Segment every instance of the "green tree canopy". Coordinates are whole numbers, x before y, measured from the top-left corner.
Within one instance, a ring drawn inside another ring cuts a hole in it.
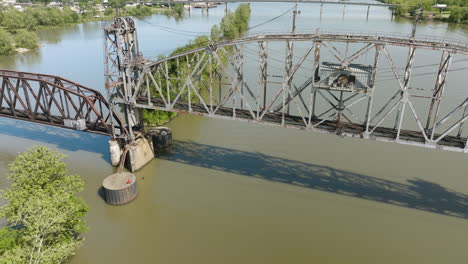
[[[88,210],[83,200],[77,197],[77,193],[83,190],[83,182],[78,175],[69,175],[63,160],[65,156],[44,147],[33,147],[28,152],[21,154],[10,164],[8,177],[12,183],[11,188],[2,194],[1,198],[7,202],[0,210],[0,217],[6,217],[7,225],[1,230],[0,247],[1,258],[0,263],[61,263],[74,253],[83,240],[79,234],[87,230],[83,217]]]

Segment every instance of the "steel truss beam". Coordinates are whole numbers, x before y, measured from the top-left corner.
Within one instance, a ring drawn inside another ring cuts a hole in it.
[[[127,133],[120,120],[110,109],[109,105],[105,98],[99,92],[65,79],[56,76],[3,70],[0,70],[0,116],[12,118],[44,124],[66,128],[83,130],[88,132],[106,135],[123,136]],[[84,126],[76,127],[72,126],[73,122],[80,122],[84,122]],[[110,121],[113,117],[116,122],[116,126],[112,127]]]

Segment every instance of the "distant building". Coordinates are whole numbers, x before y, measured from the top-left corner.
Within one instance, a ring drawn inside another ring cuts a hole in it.
[[[436,4],[431,7],[441,9],[447,8],[447,5],[445,4]]]
[[[14,5],[13,7],[17,10],[21,12],[25,11],[24,10],[23,6],[19,5]]]
[[[3,0],[1,1],[2,5],[7,6],[7,5],[14,6],[16,4],[16,0]]]
[[[63,4],[60,2],[51,2],[46,6],[51,7],[63,7]]]

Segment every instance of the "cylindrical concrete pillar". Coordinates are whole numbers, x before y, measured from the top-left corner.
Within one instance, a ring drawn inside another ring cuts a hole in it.
[[[119,172],[111,175],[105,178],[102,184],[104,192],[104,198],[107,203],[113,205],[122,205],[128,203],[136,198],[137,194],[137,188],[136,177],[134,174],[127,172]]]
[[[153,147],[155,151],[158,149],[163,149],[169,147],[172,143],[172,131],[170,128],[166,127],[153,127],[149,129],[148,128],[147,135],[151,136],[153,144]]]
[[[118,141],[114,139],[112,139],[107,142],[109,142],[110,154],[111,160],[111,164],[114,166],[118,166],[120,161],[121,154],[121,150]]]

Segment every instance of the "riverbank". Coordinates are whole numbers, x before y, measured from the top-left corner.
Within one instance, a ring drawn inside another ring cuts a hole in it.
[[[0,55],[9,55],[39,48],[39,38],[36,32],[37,30],[60,26],[91,22],[95,21],[110,20],[115,16],[115,9],[109,8],[101,10],[92,6],[84,6],[78,13],[69,7],[57,8],[40,7],[28,8],[23,11],[19,11],[14,8],[8,8],[0,7]],[[159,13],[169,16],[181,16],[180,6],[171,9],[162,7],[151,7],[140,5],[135,7],[126,7],[120,11],[127,15],[144,17]]]
[[[468,8],[466,5],[466,1],[461,1],[457,2],[452,0],[441,0],[437,2],[437,5],[433,5],[433,1],[417,0],[377,0],[377,1],[388,4],[397,4],[397,7],[391,8],[396,16],[408,18],[414,18],[417,9],[421,7],[423,10],[421,17],[422,19],[431,20],[435,20],[439,21],[455,23],[460,24],[468,24]]]

